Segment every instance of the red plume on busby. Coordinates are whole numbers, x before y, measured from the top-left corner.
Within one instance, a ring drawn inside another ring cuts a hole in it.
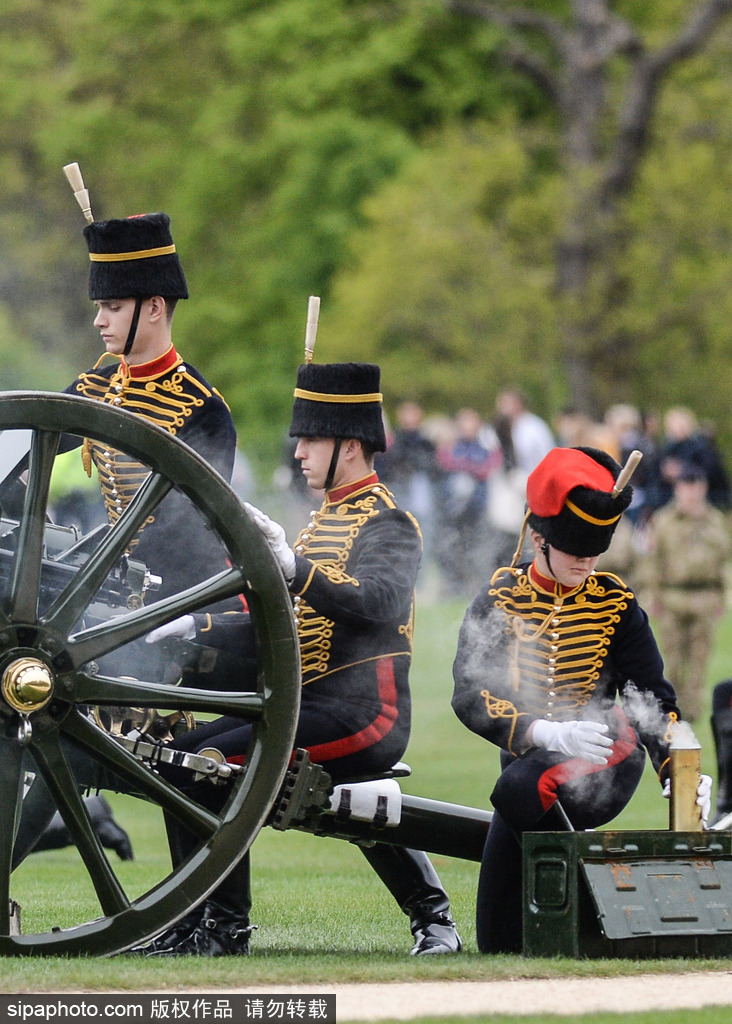
[[[633,489],[628,483],[615,495],[615,484],[621,471],[619,464],[607,452],[589,447],[556,448],[549,452],[529,476],[527,483],[528,525],[542,535],[552,547],[578,557],[594,557],[607,550],[620,517],[632,500]]]

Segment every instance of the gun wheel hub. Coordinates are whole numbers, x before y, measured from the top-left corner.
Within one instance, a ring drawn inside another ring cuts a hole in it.
[[[39,710],[47,704],[53,694],[53,679],[47,666],[40,660],[30,657],[22,657],[10,663],[3,673],[1,686],[4,699],[15,710],[24,714],[29,714]]]

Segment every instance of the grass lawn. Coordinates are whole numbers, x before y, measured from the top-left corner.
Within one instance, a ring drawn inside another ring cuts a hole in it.
[[[555,1015],[487,1015],[479,1018],[458,1016],[419,1018],[420,1024],[431,1024],[438,1021],[442,1024],[459,1024],[470,1021],[486,1020],[493,1024],[542,1024],[556,1024],[560,1021],[571,1020],[572,1024],[727,1024],[729,1011],[725,1008],[708,1007],[700,1009],[675,1011],[671,1017],[666,1011],[632,1014],[598,1013],[578,1015],[568,1018]],[[383,1020],[379,1024],[398,1024],[397,1020],[389,1021]]]
[[[127,956],[109,959],[9,958],[0,962],[0,990],[6,992],[149,989],[194,991],[213,987],[224,991],[247,984],[275,986],[288,983],[381,982],[433,979],[481,980],[525,977],[618,976],[652,972],[732,969],[732,960],[716,961],[531,960],[518,957],[484,957],[477,953],[473,916],[478,864],[457,859],[433,858],[450,895],[466,951],[458,957],[409,958],[409,925],[354,845],[293,832],[277,833],[265,828],[253,846],[254,921],[258,924],[249,958],[152,962]],[[414,728],[407,758],[414,772],[403,784],[404,791],[457,803],[487,807],[498,764],[498,750],[467,731],[450,711],[451,666],[464,605],[433,603],[418,608],[413,674]],[[86,920],[99,912],[73,849],[32,855],[13,877],[12,895],[22,903],[27,932],[44,929],[67,919]],[[156,809],[128,798],[113,796],[118,817],[130,833],[137,858],[131,863],[114,862],[115,869],[130,896],[161,877],[167,862],[167,849]],[[650,768],[635,798],[613,828],[664,829],[668,824],[668,805]],[[721,623],[713,662],[705,684],[708,690],[732,670],[732,615],[728,613]],[[705,771],[715,775],[708,721],[697,723]],[[719,1019],[703,1011],[694,1013],[695,1024],[708,1024]],[[683,1012],[673,1015],[675,1024],[688,1020]],[[654,1015],[639,1015],[637,1021],[655,1021]],[[594,1024],[617,1018],[593,1016]]]

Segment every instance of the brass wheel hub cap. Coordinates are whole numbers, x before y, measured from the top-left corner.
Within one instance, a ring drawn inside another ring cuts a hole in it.
[[[26,715],[41,709],[50,700],[53,690],[53,679],[47,666],[39,660],[31,657],[23,657],[12,662],[4,671],[1,684],[2,694],[7,703],[15,710]]]

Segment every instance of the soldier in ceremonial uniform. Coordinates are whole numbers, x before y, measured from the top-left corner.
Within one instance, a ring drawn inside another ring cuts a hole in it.
[[[177,353],[172,341],[172,321],[177,302],[188,297],[187,285],[165,212],[146,215],[88,223],[84,230],[90,258],[89,295],[98,308],[94,322],[107,350],[95,367],[81,374],[65,391],[131,411],[184,440],[229,482],[236,449],[236,433],[230,411],[219,393]],[[177,593],[226,567],[226,553],[198,511],[182,493],[173,490],[162,501],[129,548],[136,558],[163,581],[153,595],[155,599]],[[82,441],[68,437],[63,450],[70,451],[75,440],[82,445],[82,459],[89,475],[95,464],[110,525],[115,523],[130,502],[149,470],[130,456],[93,439]],[[23,814],[15,846],[14,865],[20,862],[38,841],[56,808],[41,775],[36,776],[23,805]],[[152,651],[137,645],[126,645],[102,662],[113,670],[150,678],[161,677],[167,668],[163,657],[157,663]],[[108,355],[114,359],[102,365]]]
[[[405,753],[410,729],[410,697],[408,681],[413,639],[413,597],[421,556],[421,535],[415,519],[397,505],[372,468],[374,453],[385,449],[378,366],[367,364],[309,364],[299,368],[290,435],[299,438],[295,455],[311,489],[325,492],[325,500],[298,538],[294,550],[287,544],[284,528],[250,505],[250,511],[275,553],[294,599],[302,662],[302,703],[294,745],[308,749],[312,761],[323,764],[334,779],[387,770]],[[461,948],[446,895],[426,853],[378,844],[362,851],[410,920],[414,955],[456,952]],[[201,908],[144,948],[151,955],[193,954],[215,956],[248,952],[250,898],[248,853]],[[151,641],[175,634],[230,651],[245,649],[249,623],[246,615],[187,615],[154,631]],[[196,752],[213,745],[231,762],[241,763],[253,727],[234,718],[224,718],[201,726],[175,742],[175,747]],[[184,856],[196,841],[194,837],[177,835],[178,856]],[[209,786],[211,799],[219,795]]]
[[[717,768],[717,791],[715,813],[711,824],[717,824],[732,813],[732,679],[728,679],[716,684],[712,692],[712,703],[711,726],[714,743]],[[727,826],[732,826],[732,819]]]
[[[495,809],[482,859],[477,902],[477,941],[483,953],[522,951],[521,834],[526,831],[594,828],[613,820],[627,804],[640,781],[647,751],[665,794],[669,793],[669,742],[680,713],[673,688],[664,675],[662,659],[646,615],[625,583],[614,574],[594,572],[598,556],[607,549],[622,512],[630,505],[633,490],[628,484],[615,493],[620,467],[608,454],[593,448],[556,448],[549,452],[528,477],[526,519],[534,560],[499,569],[469,607],[461,627],[455,663],[453,709],[468,728],[500,747],[502,772],[490,797]],[[703,776],[696,800],[708,816],[710,779]]]
[[[178,300],[188,298],[187,284],[165,212],[91,223],[84,230],[90,258],[89,295],[98,308],[94,322],[107,350],[94,368],[81,374],[65,391],[132,411],[180,438],[193,448],[229,482],[236,452],[236,432],[228,406],[213,386],[177,353],[172,341],[172,320]],[[200,516],[180,493],[173,492],[165,498],[133,544],[134,556],[163,579],[157,598],[175,593],[211,575],[212,565],[225,564],[223,552]],[[82,455],[88,473],[95,464],[110,524],[115,524],[149,471],[132,458],[92,439],[84,442]],[[103,363],[107,355],[114,361]]]

